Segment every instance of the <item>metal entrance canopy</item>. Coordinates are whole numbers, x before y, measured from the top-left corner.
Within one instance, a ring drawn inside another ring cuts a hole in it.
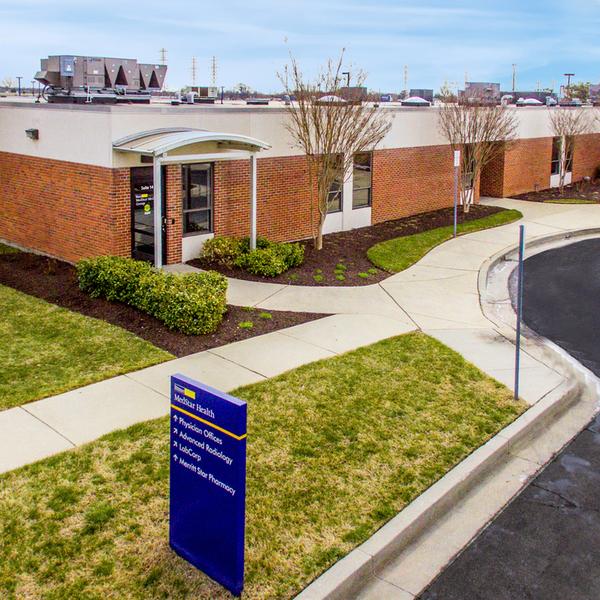
[[[121,152],[135,153],[153,157],[154,201],[154,261],[157,268],[162,267],[162,175],[161,168],[163,164],[180,164],[182,163],[250,159],[250,188],[251,226],[250,236],[251,248],[256,247],[257,198],[257,168],[256,153],[271,147],[268,143],[244,135],[214,132],[199,129],[171,127],[144,131],[123,137],[113,142],[113,150]],[[203,151],[199,144],[207,144],[213,151]],[[184,153],[189,146],[190,154]]]

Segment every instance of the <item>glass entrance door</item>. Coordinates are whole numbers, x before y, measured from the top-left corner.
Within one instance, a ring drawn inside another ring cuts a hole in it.
[[[132,233],[132,258],[154,262],[154,198],[153,167],[136,167],[131,169],[131,211]],[[165,231],[163,226],[163,259],[164,260],[166,249]],[[163,190],[163,215],[164,213],[164,201],[165,195]]]

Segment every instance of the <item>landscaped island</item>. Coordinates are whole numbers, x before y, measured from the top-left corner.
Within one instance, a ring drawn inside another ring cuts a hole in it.
[[[367,285],[381,281],[393,273],[406,268],[418,261],[427,251],[451,237],[448,232],[453,222],[453,209],[449,208],[342,232],[324,235],[323,250],[316,251],[311,239],[295,244],[284,244],[279,246],[301,246],[302,252],[296,251],[296,256],[302,255],[303,260],[288,263],[287,268],[251,272],[241,266],[243,262],[236,263],[234,254],[227,255],[228,261],[219,260],[213,249],[228,249],[237,242],[232,238],[215,238],[208,247],[209,251],[189,263],[204,269],[214,269],[230,277],[258,281],[266,281],[289,284],[317,286],[321,285],[346,286]],[[460,207],[458,216],[459,234],[467,233],[510,223],[522,217],[521,212],[488,205],[474,204],[466,214]]]

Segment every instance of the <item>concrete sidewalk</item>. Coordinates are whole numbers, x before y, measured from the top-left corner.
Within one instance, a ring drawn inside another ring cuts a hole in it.
[[[240,386],[257,382],[310,362],[329,357],[393,336],[403,334],[415,329],[411,323],[380,315],[362,315],[360,319],[344,314],[328,317],[173,360],[0,412],[0,473],[8,471],[93,440],[107,433],[140,422],[166,415],[169,409],[169,376],[180,371],[222,391],[230,391]]]
[[[0,472],[6,471],[91,440],[113,430],[167,414],[168,375],[182,372],[225,391],[269,377],[306,363],[330,356],[395,335],[419,328],[456,350],[483,370],[507,385],[511,384],[513,346],[481,312],[477,276],[481,264],[500,250],[516,243],[518,223],[504,226],[471,234],[446,242],[433,250],[414,266],[375,285],[360,287],[305,287],[232,280],[228,291],[230,303],[268,309],[330,313],[334,316],[175,360],[1,412],[0,417]],[[510,200],[489,200],[485,203],[521,210],[529,236],[549,235],[570,229],[600,225],[600,206],[547,205]],[[532,357],[524,356],[523,365],[528,376],[523,378],[523,398],[532,405],[561,383],[562,377],[550,367]],[[192,270],[186,264],[174,270]]]

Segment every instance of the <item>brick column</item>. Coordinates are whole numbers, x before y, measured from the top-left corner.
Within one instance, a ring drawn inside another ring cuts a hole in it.
[[[112,181],[112,232],[113,240],[111,253],[117,256],[121,256],[130,257],[132,248],[131,231],[131,205],[130,172],[130,168],[117,168],[112,170],[113,174]]]
[[[166,234],[167,237],[166,264],[173,264],[180,263],[182,259],[182,174],[181,165],[166,165],[166,192],[165,215],[167,219]]]

